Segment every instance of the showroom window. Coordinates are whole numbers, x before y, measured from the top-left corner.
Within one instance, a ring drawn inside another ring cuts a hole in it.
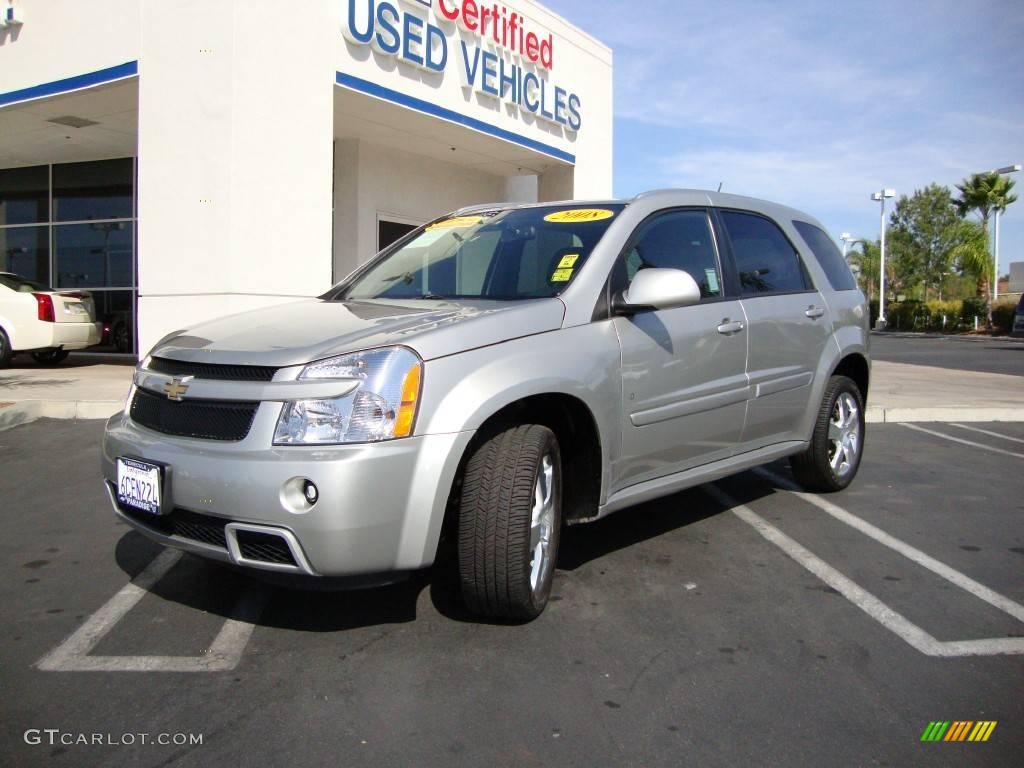
[[[137,282],[137,237],[134,158],[0,169],[0,272],[10,272],[57,289],[86,289],[94,296],[98,319],[105,323],[102,343],[92,351],[134,353]]]

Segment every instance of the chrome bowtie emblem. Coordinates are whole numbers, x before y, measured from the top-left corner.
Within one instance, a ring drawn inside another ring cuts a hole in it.
[[[164,384],[163,389],[169,400],[181,402],[191,383],[195,376],[190,375],[188,376],[174,377],[171,381]]]

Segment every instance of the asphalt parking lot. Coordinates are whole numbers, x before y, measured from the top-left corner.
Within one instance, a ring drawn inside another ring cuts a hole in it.
[[[872,360],[920,365],[949,369],[1024,376],[1024,339],[1003,337],[907,334],[895,332],[872,333],[871,340]]]
[[[784,463],[622,512],[565,534],[552,604],[539,620],[523,626],[475,624],[460,611],[444,569],[389,587],[350,593],[299,593],[262,584],[188,556],[177,559],[115,521],[98,478],[98,445],[103,423],[42,420],[0,433],[0,520],[3,695],[0,699],[0,762],[12,765],[122,766],[267,764],[365,766],[602,765],[1008,765],[1024,755],[1024,483],[1024,424],[870,425],[864,467],[851,490],[825,499],[787,491]],[[922,732],[933,721],[996,721],[987,743],[921,743]],[[202,735],[202,745],[143,744],[139,735]],[[60,743],[102,733],[104,744]]]

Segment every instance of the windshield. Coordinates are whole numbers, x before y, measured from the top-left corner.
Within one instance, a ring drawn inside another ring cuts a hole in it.
[[[403,245],[383,258],[354,280],[350,286],[332,297],[336,299],[470,299],[517,300],[554,297],[564,291],[585,264],[594,248],[624,206],[620,204],[595,206],[548,206],[509,210],[496,210],[440,220],[418,231]]]
[[[3,273],[0,276],[0,285],[3,285],[12,290],[19,292],[50,292],[52,289],[40,283],[23,278],[13,274]]]

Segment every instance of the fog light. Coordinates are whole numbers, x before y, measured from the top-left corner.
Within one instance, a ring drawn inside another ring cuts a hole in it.
[[[308,478],[300,476],[291,478],[282,485],[280,493],[280,501],[283,508],[293,514],[301,515],[312,511],[318,502],[320,494],[318,486]]]
[[[312,481],[306,480],[304,484],[304,488],[303,490],[305,498],[310,505],[314,505],[318,499],[318,490],[316,486]]]

